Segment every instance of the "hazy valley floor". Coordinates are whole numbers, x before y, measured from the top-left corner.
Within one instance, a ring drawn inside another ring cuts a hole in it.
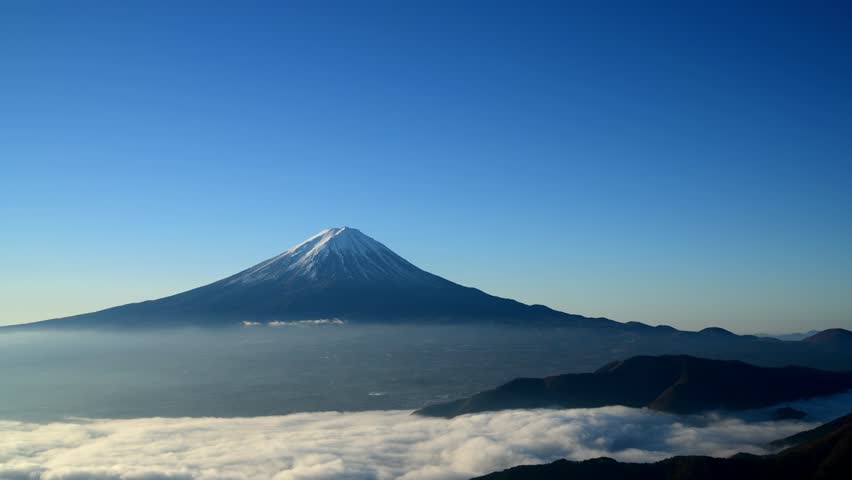
[[[748,344],[737,350],[721,348],[714,344],[694,345],[667,340],[655,342],[624,334],[606,335],[586,330],[456,326],[379,326],[323,325],[236,328],[224,330],[191,330],[139,331],[120,333],[59,331],[0,333],[0,419],[43,421],[73,416],[103,418],[124,418],[162,416],[256,416],[332,410],[353,411],[421,408],[427,404],[468,396],[518,377],[540,377],[557,374],[592,371],[610,361],[638,354],[686,353],[717,358],[739,358],[768,366],[801,363],[796,359]]]

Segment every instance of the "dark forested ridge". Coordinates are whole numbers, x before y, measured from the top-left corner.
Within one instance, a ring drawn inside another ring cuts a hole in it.
[[[562,460],[543,465],[520,466],[483,476],[479,480],[715,480],[728,480],[847,480],[852,478],[852,414],[802,434],[798,438],[808,440],[773,455],[760,456],[747,454],[738,454],[728,458],[717,458],[702,456],[679,456],[653,463],[624,463],[608,458],[599,458],[579,462]]]
[[[660,356],[639,356],[611,363],[592,373],[567,374],[543,378],[520,378],[488,391],[482,392],[468,398],[426,407],[416,412],[421,415],[447,417],[479,412],[519,408],[588,408],[616,405],[643,407],[666,412],[686,414],[712,410],[740,410],[767,406],[791,400],[839,393],[852,388],[852,372],[833,372],[794,366],[773,368],[761,367],[738,361],[713,360],[684,355],[664,355]]]

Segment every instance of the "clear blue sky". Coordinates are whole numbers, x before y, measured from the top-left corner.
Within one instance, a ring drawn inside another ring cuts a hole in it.
[[[600,3],[595,7],[567,2],[195,2],[175,1],[33,2],[12,0],[0,7],[0,324],[38,320],[166,295],[216,280],[273,255],[325,227],[347,225],[359,228],[426,270],[489,292],[577,313],[695,329],[714,324],[740,332],[800,330],[852,324],[852,9],[841,2],[764,2],[762,7],[739,2]]]

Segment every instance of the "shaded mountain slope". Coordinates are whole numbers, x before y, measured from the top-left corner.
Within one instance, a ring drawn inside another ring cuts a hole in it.
[[[540,379],[528,378],[516,379],[495,389],[479,393],[471,397],[447,403],[428,406],[416,412],[420,415],[450,417],[469,413],[518,408],[587,408],[615,405],[634,407],[645,407],[661,411],[686,414],[718,409],[737,410],[761,407],[797,399],[838,393],[852,388],[852,372],[832,372],[793,366],[776,368],[760,367],[737,361],[712,360],[683,355],[665,355],[661,356],[639,356],[609,364],[592,373],[567,374]]]
[[[852,477],[852,414],[808,432],[813,438],[802,444],[773,455],[761,456],[746,454],[738,454],[728,458],[716,458],[700,456],[678,456],[654,463],[622,463],[605,457],[579,462],[561,460],[545,465],[519,466],[478,478],[492,480],[586,480],[606,480],[610,479],[627,480],[754,480],[761,479],[784,480],[844,480]]]
[[[111,308],[97,312],[30,324],[55,327],[102,326],[160,326],[190,324],[207,325],[237,324],[243,321],[309,320],[334,318],[357,321],[392,322],[413,320],[435,322],[472,320],[495,322],[555,322],[575,326],[603,326],[617,323],[606,319],[593,319],[556,311],[540,305],[528,305],[509,299],[492,296],[477,289],[462,286],[418,268],[379,242],[353,228],[344,227],[324,230],[279,255],[217,282],[165,298]]]

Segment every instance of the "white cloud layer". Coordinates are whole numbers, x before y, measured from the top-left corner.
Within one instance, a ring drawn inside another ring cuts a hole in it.
[[[677,454],[703,454],[723,456],[742,451],[765,454],[762,446],[770,441],[815,426],[816,422],[751,422],[711,415],[682,417],[623,407],[609,407],[594,409],[547,410],[517,410],[465,416],[449,420],[411,416],[409,411],[384,411],[349,413],[309,413],[254,418],[149,418],[114,420],[81,419],[55,423],[0,422],[0,479],[54,480],[269,479],[279,480],[314,479],[463,479],[520,464],[549,462],[559,458],[580,459],[608,456],[627,461],[653,461]],[[850,395],[835,397],[831,405],[809,403],[803,407],[822,408],[821,414],[834,414],[852,406]]]
[[[304,326],[327,325],[343,325],[347,322],[339,319],[317,319],[313,320],[285,321],[271,321],[264,324],[271,327],[292,326]],[[263,323],[255,321],[242,321],[241,324],[244,327],[254,327],[263,326]]]

